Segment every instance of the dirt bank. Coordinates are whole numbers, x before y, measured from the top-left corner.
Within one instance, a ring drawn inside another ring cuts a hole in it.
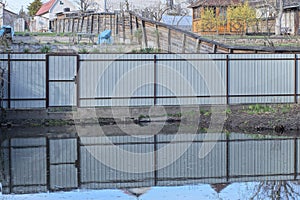
[[[222,126],[224,131],[235,132],[240,132],[259,133],[267,131],[276,134],[289,134],[293,131],[299,131],[300,127],[300,105],[296,104],[282,104],[268,105],[258,104],[256,105],[237,105],[229,106],[218,111],[219,113],[214,113],[212,106],[202,106],[198,108],[194,106],[181,107],[173,106],[158,107],[153,110],[153,107],[135,107],[127,108],[121,107],[112,109],[108,107],[100,108],[79,108],[67,109],[61,108],[33,110],[5,110],[1,112],[1,128],[24,127],[39,127],[66,126],[99,124],[104,127],[107,126],[115,126],[137,124],[143,126],[152,123],[165,124],[166,127],[171,125],[198,125],[198,132],[203,132],[207,131],[211,124],[213,119],[212,114],[223,114],[226,117],[223,121],[213,122]],[[94,111],[95,117],[91,115]]]

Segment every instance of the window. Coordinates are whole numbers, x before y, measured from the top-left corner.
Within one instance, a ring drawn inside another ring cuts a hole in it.
[[[201,18],[201,7],[196,7],[198,8],[194,8],[193,11],[193,17],[194,19],[198,19]]]
[[[227,11],[226,7],[220,7],[219,10],[219,16],[221,20],[226,20],[227,16]]]

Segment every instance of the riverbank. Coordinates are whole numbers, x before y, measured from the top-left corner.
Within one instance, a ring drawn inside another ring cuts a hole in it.
[[[125,126],[136,125],[143,126],[156,123],[159,126],[164,125],[165,131],[169,130],[176,131],[171,128],[173,124],[179,125],[198,126],[197,132],[205,132],[209,131],[212,120],[216,120],[211,116],[216,115],[223,115],[225,120],[213,123],[223,127],[223,131],[234,132],[261,133],[266,131],[276,134],[289,135],[291,132],[300,131],[300,105],[296,104],[256,104],[254,105],[233,105],[222,108],[217,111],[211,106],[188,106],[142,107],[132,107],[128,108],[124,107],[112,108],[108,107],[96,108],[59,108],[41,109],[19,110],[3,110],[1,113],[1,128],[4,129],[16,127],[48,127],[71,126],[80,125],[84,126],[89,125],[99,125],[102,127],[112,126],[111,127]]]

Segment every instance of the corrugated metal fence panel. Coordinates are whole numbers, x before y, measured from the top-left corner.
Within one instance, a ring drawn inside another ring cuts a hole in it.
[[[230,79],[229,91],[230,95],[270,95],[274,94],[274,96],[240,97],[230,97],[230,103],[272,103],[293,102],[293,96],[275,96],[281,94],[293,95],[294,91],[294,54],[249,54],[245,55],[241,54],[234,54],[230,55],[230,59],[240,59],[238,60],[230,60],[229,81]],[[248,59],[254,59],[252,60],[246,60]]]
[[[221,98],[209,97],[213,95],[226,95],[226,55],[215,55],[193,54],[158,54],[157,81],[158,86],[157,90],[158,94],[156,95],[167,98],[159,98],[157,103],[160,105],[201,104],[221,104],[226,102],[226,97]],[[224,59],[224,61],[217,61],[214,59]],[[194,98],[198,96],[204,96],[201,98]],[[168,98],[173,96],[178,98]],[[158,60],[163,59],[165,60]]]
[[[2,181],[1,179],[2,188],[2,192],[3,194],[7,194],[9,193],[10,175],[9,171],[10,169],[9,162],[8,162],[10,158],[9,155],[9,139],[7,139],[1,142],[1,147],[0,151],[1,155],[1,161],[2,161],[1,165]],[[6,162],[3,162],[4,161]]]
[[[0,62],[0,99],[4,99],[8,98],[8,61],[6,61],[8,58],[7,54],[0,54],[0,59],[4,59],[1,61]],[[0,107],[5,108],[7,108],[8,104],[8,101],[6,100],[0,100]]]
[[[21,98],[32,99],[36,98],[41,99],[46,98],[45,92],[46,88],[45,69],[45,54],[11,54],[11,98],[14,99],[23,99]],[[11,108],[28,108],[41,107],[45,107],[45,100],[11,100]],[[14,61],[14,59],[23,59],[27,61]]]
[[[154,144],[146,144],[144,143],[150,139],[144,138],[139,139],[139,138],[127,136],[115,136],[111,137],[89,137],[81,137],[81,143],[86,146],[81,146],[81,163],[80,161],[81,169],[81,182],[83,188],[110,188],[115,187],[119,188],[130,187],[145,187],[154,185],[153,175],[154,171],[154,157],[152,156],[150,160],[144,159],[145,157],[141,156],[140,159],[133,159],[129,156],[121,156],[124,154],[120,154],[120,149],[130,154],[129,155],[146,153],[154,151]],[[106,140],[110,141],[113,143],[125,143],[121,144],[109,145]],[[139,172],[140,169],[144,170],[149,168],[150,172]],[[128,169],[133,170],[136,173],[129,172]],[[139,144],[136,142],[144,142]],[[107,163],[108,159],[110,163]]]
[[[158,142],[164,141],[166,142],[167,137],[169,138],[171,143],[166,143],[158,144],[157,159],[158,166],[159,165],[167,160],[173,160],[174,162],[164,168],[158,170],[158,185],[173,185],[191,183],[196,182],[211,183],[226,182],[226,142],[222,141],[218,141],[218,139],[224,139],[224,134],[221,134],[219,138],[216,134],[216,140],[208,142],[213,146],[212,150],[203,158],[199,158],[199,153],[204,143],[202,142],[182,142],[176,143],[176,139],[174,140],[170,134],[169,136],[159,135]],[[204,140],[205,134],[195,135],[194,140]],[[182,152],[182,156],[176,159],[176,154],[171,152]],[[186,151],[187,145],[188,147]]]
[[[49,139],[50,153],[50,188],[54,190],[69,188],[74,188],[78,186],[77,173],[77,169],[75,165],[77,158],[77,139],[76,138],[72,139]]]
[[[77,139],[75,138],[73,139],[59,139],[49,140],[50,150],[50,162],[51,164],[64,163],[75,163],[75,162],[77,159]]]
[[[89,59],[89,60],[81,62],[80,71],[80,98],[90,98],[92,99],[80,101],[82,106],[126,106],[147,105],[151,105],[153,101],[148,99],[134,99],[134,97],[152,97],[154,93],[153,80],[153,60],[149,61],[144,59],[153,59],[153,55],[149,54],[125,54],[105,55],[105,57],[101,55],[84,55],[83,59]],[[115,97],[119,99],[106,99],[104,98]]]
[[[14,147],[18,147],[37,146],[37,147],[40,146],[46,146],[46,139],[43,137],[39,137],[41,138],[20,138],[12,139],[11,142],[11,146]]]
[[[286,175],[294,173],[294,144],[293,139],[289,140],[266,140],[244,141],[231,141],[229,148],[230,172],[230,176],[236,176],[236,178],[231,178],[230,181],[242,181],[273,180],[276,176],[276,180],[286,180],[293,179],[293,175]]]
[[[50,182],[50,188],[54,190],[60,190],[72,188],[76,188],[78,186],[77,173],[77,169],[74,164],[63,164],[61,165],[51,165],[50,168],[50,177],[51,175]]]
[[[66,56],[49,56],[49,80],[58,82],[49,82],[49,95],[50,93],[49,102],[49,106],[76,106],[76,92],[75,81],[77,66],[77,55],[68,55]]]
[[[77,59],[76,55],[72,56],[73,55],[69,55],[67,56],[49,56],[49,80],[73,80],[76,74]]]
[[[67,82],[69,83],[63,82],[56,82],[54,83],[50,83],[49,86],[49,106],[75,106],[76,104],[76,87],[74,82]]]
[[[17,146],[21,145],[24,148],[16,148],[12,147],[11,152],[11,167],[12,181],[11,183],[13,188],[13,192],[17,193],[36,192],[42,192],[47,190],[46,183],[47,183],[46,178],[46,147],[38,146],[40,147],[25,147],[28,145],[22,144],[23,139],[20,141],[16,141],[19,139],[12,139],[12,145],[14,141]],[[44,142],[41,139],[41,143],[38,145],[43,145]]]

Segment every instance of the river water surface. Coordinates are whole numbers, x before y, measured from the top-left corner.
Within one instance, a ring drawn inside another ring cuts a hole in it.
[[[100,135],[93,133],[79,134],[66,128],[61,127],[54,131],[37,128],[3,129],[1,133],[1,179],[3,196],[12,199],[129,199],[253,199],[300,199],[300,184],[299,180],[300,164],[300,138],[293,136],[284,136],[230,133],[209,133],[209,135],[202,133],[159,134],[153,135]]]

